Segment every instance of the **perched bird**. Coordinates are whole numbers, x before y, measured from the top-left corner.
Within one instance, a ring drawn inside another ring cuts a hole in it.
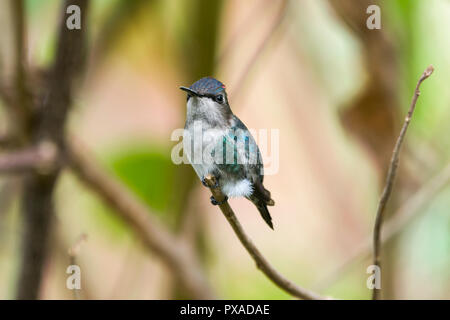
[[[266,206],[273,206],[274,202],[271,198],[270,192],[264,188],[263,183],[264,174],[262,158],[257,144],[249,131],[239,118],[234,115],[229,105],[224,85],[219,81],[210,77],[206,77],[199,80],[189,87],[179,87],[187,93],[187,114],[183,139],[183,147],[188,159],[202,182],[206,186],[204,178],[211,173],[216,179],[216,184],[226,196],[224,201],[227,201],[228,197],[245,197],[254,203],[266,223],[273,229],[272,219]],[[212,195],[211,200],[213,205],[221,204]]]

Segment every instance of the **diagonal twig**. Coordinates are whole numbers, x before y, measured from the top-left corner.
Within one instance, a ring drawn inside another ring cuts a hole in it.
[[[66,160],[75,175],[111,207],[115,209],[115,213],[131,227],[144,244],[161,258],[178,278],[186,290],[196,299],[211,299],[215,296],[207,281],[201,265],[191,248],[177,239],[174,235],[169,232],[166,227],[153,218],[154,216],[144,205],[116,180],[107,173],[90,157],[87,149],[73,138],[66,144]]]
[[[398,138],[395,145],[390,163],[386,180],[386,183],[379,201],[377,210],[373,236],[373,264],[381,268],[381,260],[380,256],[381,248],[381,234],[385,208],[391,194],[398,166],[401,147],[408,127],[415,109],[416,103],[420,94],[419,90],[421,83],[431,75],[434,69],[431,64],[423,73],[419,79],[415,89],[411,104]],[[379,299],[381,289],[373,288],[372,299]]]
[[[275,269],[260,252],[245,232],[232,209],[226,200],[225,202],[225,197],[221,190],[215,186],[215,178],[210,175],[204,178],[214,197],[219,202],[223,202],[219,207],[242,244],[255,262],[258,268],[274,283],[281,289],[298,298],[311,300],[326,299],[326,297],[323,297],[311,291],[298,286],[286,278]]]

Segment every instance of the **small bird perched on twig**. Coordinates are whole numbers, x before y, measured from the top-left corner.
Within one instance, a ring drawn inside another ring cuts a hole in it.
[[[216,179],[216,185],[225,195],[225,202],[230,197],[245,197],[254,203],[266,223],[273,229],[272,219],[266,206],[273,206],[274,202],[271,198],[270,192],[264,188],[263,183],[264,172],[262,158],[258,147],[250,132],[240,119],[233,114],[229,105],[224,85],[219,81],[210,77],[206,77],[199,80],[189,87],[179,87],[187,93],[187,115],[183,139],[183,148],[191,164],[204,185],[206,186],[204,179],[208,174],[212,174]],[[213,205],[223,204],[219,202],[211,195],[211,201]]]

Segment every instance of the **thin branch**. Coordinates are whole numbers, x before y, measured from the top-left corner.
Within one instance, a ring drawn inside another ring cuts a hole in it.
[[[161,258],[178,278],[185,289],[196,299],[211,299],[215,297],[209,285],[200,263],[190,247],[180,241],[168,231],[166,227],[153,218],[154,216],[145,206],[115,179],[97,165],[83,145],[73,139],[67,143],[67,162],[76,176],[102,198],[111,208],[115,209],[115,213],[129,225],[143,242],[145,246],[151,250]]]
[[[395,212],[390,219],[386,221],[381,239],[381,245],[383,246],[404,231],[406,226],[414,220],[432,200],[444,187],[450,184],[450,163],[436,174],[424,185],[401,205]],[[372,251],[372,239],[368,237],[365,241],[331,273],[318,282],[314,287],[316,290],[321,291],[329,287],[342,277],[344,272],[350,268],[356,262],[369,258]]]
[[[30,171],[48,172],[56,165],[57,155],[56,147],[50,143],[41,143],[39,146],[11,152],[0,154],[0,173],[5,174],[29,172]]]
[[[242,244],[253,259],[260,270],[274,283],[281,289],[298,298],[311,300],[326,299],[326,298],[306,289],[300,287],[293,283],[278,272],[265,258],[259,251],[250,238],[246,234],[232,209],[226,200],[225,202],[225,197],[221,190],[215,186],[215,178],[210,175],[204,178],[214,197],[219,202],[224,202],[219,207]]]
[[[422,82],[430,76],[434,70],[431,64],[423,73],[418,82],[415,89],[411,104],[398,138],[394,148],[388,172],[385,186],[378,204],[374,229],[373,240],[373,249],[374,251],[373,264],[381,268],[381,260],[380,256],[381,248],[381,241],[380,243],[384,213],[387,203],[391,194],[398,166],[401,147],[408,127],[412,117],[420,93],[419,89]],[[381,289],[374,288],[372,296],[373,300],[379,299]]]

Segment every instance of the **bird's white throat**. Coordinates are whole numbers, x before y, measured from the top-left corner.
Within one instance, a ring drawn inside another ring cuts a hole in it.
[[[191,97],[187,103],[187,121],[188,123],[192,122],[196,120],[202,120],[203,122],[212,124],[223,123],[225,124],[228,120],[224,119],[224,115],[221,111],[222,106],[213,100],[209,98],[205,97]]]

